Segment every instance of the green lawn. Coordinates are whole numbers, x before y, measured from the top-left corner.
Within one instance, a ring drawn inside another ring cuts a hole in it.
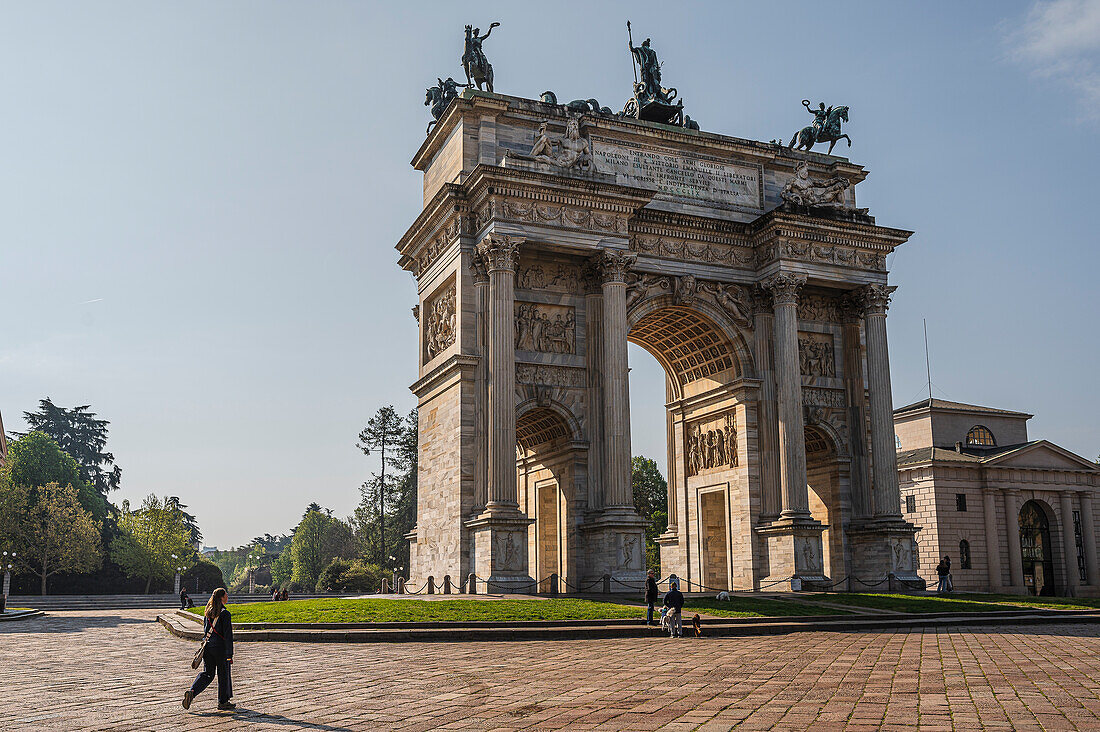
[[[558,598],[542,600],[489,600],[341,599],[320,599],[279,602],[263,602],[229,606],[234,622],[286,622],[301,623],[324,622],[368,623],[377,622],[574,620],[629,618],[644,619],[645,608],[590,600]],[[201,615],[202,609],[196,608],[191,611]]]
[[[1087,610],[1100,608],[1100,598],[1045,597],[1041,596],[967,593],[953,594],[952,596],[960,599],[981,602],[994,602],[1009,605],[1049,609],[1074,610]]]
[[[733,595],[729,601],[720,601],[713,598],[688,598],[682,613],[688,617],[696,613],[725,617],[762,617],[828,615],[847,615],[852,613],[841,609],[827,607],[820,605],[798,602],[796,598],[788,600],[748,597]]]
[[[823,593],[806,596],[807,601],[819,600],[830,603],[907,613],[976,612],[987,612],[1016,610],[1020,608],[987,600],[989,596],[973,595],[965,598],[934,596],[915,596],[899,594],[849,593]]]

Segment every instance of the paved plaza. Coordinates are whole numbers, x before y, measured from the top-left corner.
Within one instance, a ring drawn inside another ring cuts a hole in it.
[[[353,730],[510,729],[717,730],[740,729],[913,729],[1095,729],[1100,727],[1100,642],[1094,627],[1069,625],[871,633],[816,632],[786,636],[731,639],[643,639],[433,644],[341,644],[243,643],[236,648],[234,672],[237,713],[217,713],[213,686],[185,713],[178,702],[192,675],[188,663],[196,644],[171,637],[155,621],[155,610],[55,612],[42,618],[0,625],[0,719],[4,730]]]

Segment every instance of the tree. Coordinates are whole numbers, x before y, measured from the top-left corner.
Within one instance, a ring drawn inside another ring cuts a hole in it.
[[[108,436],[108,421],[97,418],[95,413],[90,412],[90,405],[82,405],[68,409],[54,405],[51,398],[41,399],[38,412],[24,412],[25,420],[32,430],[41,431],[53,438],[64,452],[72,456],[80,467],[82,479],[89,484],[105,497],[119,486],[122,471],[114,462],[114,454],[104,451]]]
[[[197,547],[201,544],[202,538],[202,534],[197,522],[196,517],[185,510],[188,506],[181,504],[179,497],[172,496],[166,499],[166,504],[178,510],[188,531],[191,544]]]
[[[276,586],[282,586],[292,581],[293,575],[293,558],[291,549],[287,546],[271,564],[272,583]]]
[[[61,486],[54,482],[38,487],[12,484],[5,468],[3,483],[0,487],[0,528],[4,533],[0,539],[7,550],[16,552],[18,567],[39,577],[41,582],[41,595],[47,595],[47,581],[51,576],[64,572],[87,572],[97,569],[101,564],[100,541],[100,526],[88,511],[81,506],[76,489],[69,485]]]
[[[143,502],[141,507],[135,511],[125,511],[119,519],[119,533],[111,547],[112,556],[129,576],[140,577],[146,580],[145,592],[149,593],[154,580],[162,580],[172,576],[182,559],[192,559],[195,553],[185,521],[180,511],[166,499],[162,500],[151,494]]]
[[[655,539],[667,529],[667,483],[661,474],[655,461],[641,456],[634,456],[632,460],[632,485],[634,505],[640,516],[648,521],[645,532],[646,546],[646,567],[660,571],[659,549]]]
[[[321,572],[328,563],[328,559],[325,555],[325,545],[326,531],[333,519],[318,510],[308,510],[302,520],[295,529],[291,547],[293,566],[292,581],[303,587],[314,588]]]
[[[107,516],[107,501],[82,479],[80,467],[72,456],[63,451],[56,441],[44,432],[33,431],[10,443],[7,466],[12,484],[31,488],[56,483],[61,486],[71,486],[76,489],[80,503],[97,522],[102,522]]]
[[[376,553],[376,560],[379,564],[387,557],[386,546],[385,519],[387,498],[393,489],[391,480],[387,478],[387,463],[392,457],[403,436],[405,425],[390,404],[379,409],[359,435],[358,446],[365,455],[370,456],[375,450],[380,454],[381,464],[380,473],[375,475],[374,479],[363,484],[361,506],[365,508],[369,506],[374,507],[377,522]]]

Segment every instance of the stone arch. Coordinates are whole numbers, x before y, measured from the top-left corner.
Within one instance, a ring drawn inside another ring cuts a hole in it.
[[[826,526],[822,536],[823,561],[824,570],[835,577],[842,577],[847,575],[844,529],[845,518],[841,484],[840,459],[842,442],[834,428],[823,420],[807,420],[804,432],[806,457],[808,498],[811,516]]]
[[[1058,536],[1064,525],[1059,523],[1052,507],[1044,499],[1032,498],[1021,505],[1018,515],[1021,554],[1025,586],[1032,595],[1057,595],[1059,588],[1055,558],[1058,545],[1055,540],[1056,531]]]
[[[668,373],[678,375],[676,358],[645,335],[638,329],[657,325],[662,315],[678,314],[680,322],[692,324],[711,332],[714,340],[707,345],[718,345],[728,353],[733,366],[735,377],[756,377],[756,371],[752,351],[746,342],[743,330],[737,326],[725,312],[706,300],[698,298],[689,303],[677,303],[672,294],[661,294],[646,299],[632,306],[627,313],[628,340],[646,349],[658,360]]]
[[[519,403],[516,407],[516,424],[517,446],[527,443],[533,447],[548,443],[545,439],[540,442],[529,442],[537,438],[538,430],[548,430],[552,433],[550,441],[563,440],[569,442],[581,441],[583,433],[580,423],[570,408],[555,399],[540,399],[536,397]],[[558,419],[558,425],[554,427],[552,418]],[[520,437],[523,432],[527,433]]]

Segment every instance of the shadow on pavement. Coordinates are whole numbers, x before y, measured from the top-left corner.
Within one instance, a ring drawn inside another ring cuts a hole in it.
[[[223,717],[238,720],[244,720],[260,722],[267,724],[292,726],[299,729],[314,730],[325,732],[357,732],[349,728],[310,722],[288,718],[280,715],[251,710],[239,706],[236,710],[229,712],[220,711],[198,712],[192,712],[195,716],[209,718]]]
[[[58,616],[48,613],[23,620],[5,622],[2,627],[5,635],[23,633],[77,633],[95,629],[119,627],[125,625],[139,625],[155,623],[155,619],[136,618],[119,616],[80,616],[76,615]]]

